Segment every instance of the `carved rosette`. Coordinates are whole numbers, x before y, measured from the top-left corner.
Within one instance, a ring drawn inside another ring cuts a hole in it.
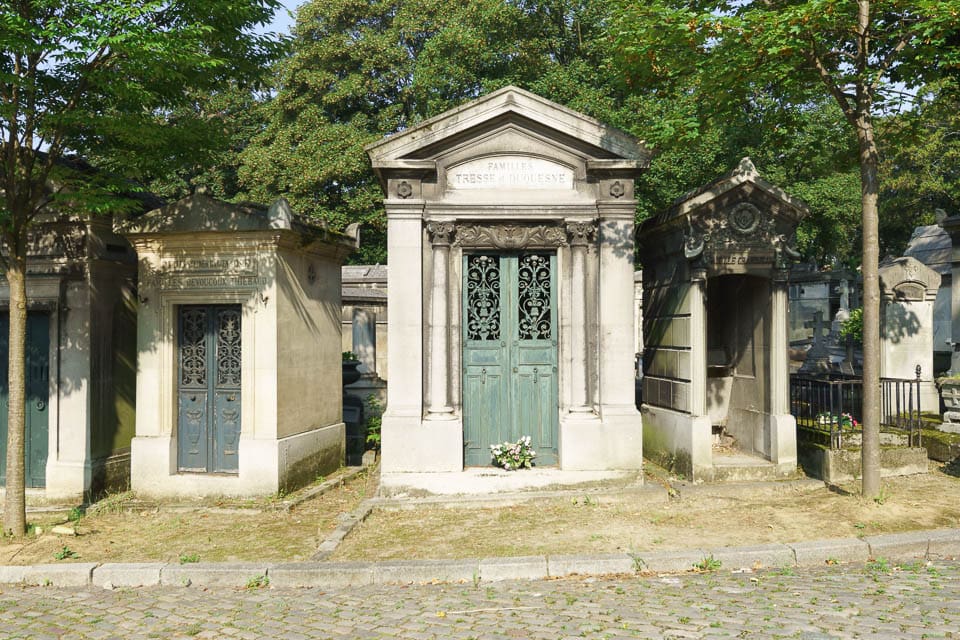
[[[429,222],[426,227],[427,231],[434,246],[449,246],[452,242],[456,229],[456,225],[452,222]]]
[[[591,221],[589,222],[574,222],[566,224],[566,230],[569,240],[570,246],[587,246],[592,242],[596,235],[597,228],[595,222]]]
[[[552,248],[567,245],[567,238],[563,228],[556,225],[493,224],[489,225],[479,224],[462,224],[457,227],[454,241],[454,245],[475,248],[494,248],[511,250],[529,248]]]

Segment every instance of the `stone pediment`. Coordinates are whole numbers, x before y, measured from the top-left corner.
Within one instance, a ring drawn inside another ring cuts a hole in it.
[[[251,203],[236,204],[213,198],[201,190],[180,200],[148,212],[141,216],[117,222],[116,231],[127,236],[173,234],[193,234],[201,232],[228,232],[289,231],[294,232],[309,240],[322,238],[336,243],[355,246],[358,242],[358,225],[353,225],[343,234],[328,230],[324,223],[318,224],[295,217],[288,202],[283,197],[268,207]]]
[[[413,171],[429,175],[437,171],[437,160],[478,141],[487,141],[503,132],[524,132],[542,142],[549,141],[555,146],[583,159],[594,169],[637,170],[649,166],[650,151],[639,141],[627,134],[560,105],[515,87],[507,87],[428,120],[406,131],[385,138],[366,147],[375,171],[383,182],[385,171]],[[474,157],[493,154],[493,148],[521,150],[530,145],[502,140],[486,151],[475,148]]]
[[[657,253],[682,253],[685,259],[699,262],[716,274],[760,271],[772,268],[784,268],[789,261],[800,257],[795,248],[796,225],[810,212],[805,204],[762,178],[748,157],[744,158],[735,170],[713,183],[689,193],[676,201],[671,208],[643,223],[638,232],[638,242],[645,248],[655,249]]]

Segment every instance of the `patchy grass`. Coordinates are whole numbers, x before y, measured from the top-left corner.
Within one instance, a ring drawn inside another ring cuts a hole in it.
[[[72,555],[57,559],[63,562],[74,560],[88,562],[146,562],[291,561],[308,559],[337,524],[337,515],[354,510],[361,501],[376,493],[377,475],[364,472],[343,486],[308,500],[288,511],[282,509],[279,498],[252,500],[209,499],[189,504],[140,502],[131,493],[119,494],[93,505],[79,519],[76,512],[55,514],[28,514],[28,520],[44,533],[21,540],[0,539],[0,564],[32,564],[52,562],[55,554],[68,547]],[[69,522],[76,526],[77,536],[53,535],[50,527]]]

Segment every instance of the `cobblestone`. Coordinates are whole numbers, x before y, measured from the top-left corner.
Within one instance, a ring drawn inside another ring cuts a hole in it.
[[[832,638],[960,638],[960,561],[897,565],[841,565],[810,569],[647,576],[629,575],[537,581],[466,582],[399,586],[373,585],[334,588],[276,588],[242,589],[155,586],[136,589],[116,589],[6,585],[0,588],[0,612],[4,638],[287,638],[298,640],[357,638],[445,639],[588,638],[608,640],[634,638],[798,638],[808,640]]]

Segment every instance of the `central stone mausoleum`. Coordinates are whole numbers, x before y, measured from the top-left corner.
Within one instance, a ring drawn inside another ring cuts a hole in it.
[[[490,445],[530,435],[539,466],[576,470],[639,470],[642,460],[641,419],[634,402],[634,179],[648,164],[649,150],[627,134],[517,88],[508,87],[371,145],[367,150],[386,194],[389,257],[389,388],[382,428],[382,463],[384,472],[451,471],[491,464]]]

